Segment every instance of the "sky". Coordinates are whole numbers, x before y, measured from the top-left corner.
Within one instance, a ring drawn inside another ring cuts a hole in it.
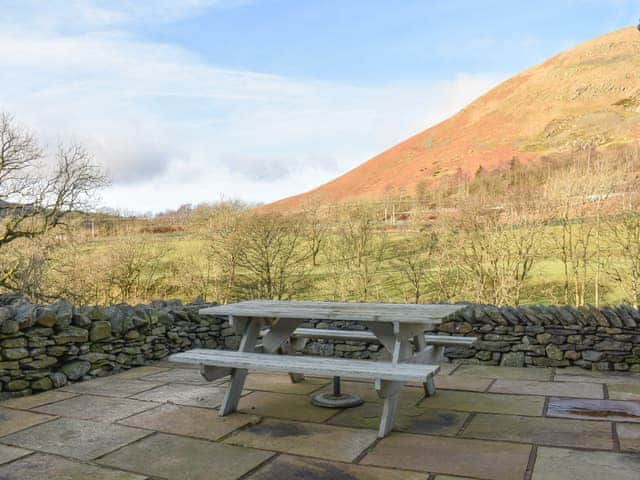
[[[111,185],[101,193],[101,205],[127,212],[158,212],[186,205],[234,198],[253,203],[268,202],[309,190],[349,170],[400,141],[444,119],[501,81],[575,44],[616,29],[637,24],[640,13],[639,0],[539,0],[535,1],[385,0],[0,0],[0,111],[10,112],[51,148],[62,142],[81,142],[110,176]]]

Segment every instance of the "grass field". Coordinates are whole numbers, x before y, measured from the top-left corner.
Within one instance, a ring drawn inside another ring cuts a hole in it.
[[[177,233],[131,236],[127,241],[144,242],[145,248],[156,251],[153,268],[157,279],[157,291],[147,293],[148,298],[125,299],[145,301],[155,297],[167,296],[189,302],[198,294],[209,300],[218,300],[215,287],[207,287],[206,282],[194,281],[193,277],[206,270],[209,245],[207,240],[186,232]],[[544,243],[522,288],[521,304],[553,304],[564,303],[564,266],[558,255],[553,236],[558,234],[558,227],[547,227],[542,239]],[[373,301],[398,302],[413,301],[412,289],[397,261],[398,252],[397,245],[408,238],[415,238],[416,234],[399,231],[387,232],[388,247],[383,261],[376,267],[368,300]],[[343,299],[356,301],[363,300],[352,294],[336,292],[335,274],[327,255],[321,249],[317,266],[307,265],[304,270],[306,285],[291,296],[296,299],[333,300]],[[465,293],[463,287],[453,298],[441,298],[433,284],[436,270],[448,269],[450,265],[440,264],[434,257],[426,278],[421,302],[445,301],[478,301],[473,296]],[[120,248],[123,240],[117,237],[92,241],[82,244],[81,253],[88,263]],[[603,273],[600,280],[601,304],[617,304],[625,301],[624,292],[611,276]],[[585,303],[593,303],[593,264],[587,274]],[[622,263],[621,259],[608,253],[603,271],[609,266]],[[613,251],[605,245],[603,250]]]

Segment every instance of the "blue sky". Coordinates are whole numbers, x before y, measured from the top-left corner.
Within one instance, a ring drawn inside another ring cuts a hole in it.
[[[19,121],[33,128],[49,145],[63,140],[82,141],[112,176],[114,184],[103,193],[103,205],[131,211],[154,211],[226,197],[261,203],[305,191],[346,171],[393,144],[447,117],[483,92],[513,74],[581,41],[638,22],[640,3],[636,0],[477,1],[361,0],[155,0],[0,0],[0,109],[14,113]]]

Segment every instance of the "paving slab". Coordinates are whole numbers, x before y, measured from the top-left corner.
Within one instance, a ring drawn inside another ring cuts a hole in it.
[[[336,414],[336,410],[327,408],[318,407],[311,404],[309,397],[300,395],[255,391],[241,398],[238,407],[238,411],[255,415],[292,420],[316,422],[323,422]]]
[[[144,376],[139,380],[157,383],[180,383],[201,385],[205,385],[210,383],[201,375],[199,369],[187,369],[175,368],[173,369],[168,369],[164,371]]]
[[[162,382],[152,383],[134,379],[125,379],[117,377],[103,377],[81,382],[73,383],[61,388],[63,391],[82,394],[91,394],[118,397],[128,397],[140,393],[158,386],[162,385]]]
[[[445,475],[436,475],[433,480],[475,480],[470,477],[464,477]]]
[[[288,374],[248,374],[245,384],[245,388],[249,390],[255,390],[282,393],[301,394],[306,395],[319,389],[323,386],[327,384],[332,380],[315,377],[310,377],[306,378],[301,382],[293,383]]]
[[[177,369],[175,368],[184,369],[194,369],[199,370],[199,366],[194,364],[171,362],[165,359],[163,360],[159,360],[153,363],[154,367],[164,368]]]
[[[413,433],[453,436],[459,431],[470,414],[466,413],[441,410],[427,409],[416,406],[400,405],[395,416],[394,430]],[[382,405],[368,402],[358,407],[346,409],[328,421],[327,424],[359,428],[378,429],[380,422],[380,416],[382,409]]]
[[[546,416],[591,420],[609,421],[632,422],[640,423],[640,403],[628,401],[608,400],[594,400],[572,399],[550,397]]]
[[[142,366],[133,368],[111,375],[111,378],[132,379],[138,379],[145,376],[157,373],[159,373],[170,370],[168,369],[170,368],[151,366]]]
[[[481,479],[510,480],[523,480],[532,446],[501,442],[398,433],[393,433],[382,440],[364,458],[360,463],[378,466],[475,477]]]
[[[607,386],[609,398],[613,400],[621,400],[640,401],[640,384],[608,384]]]
[[[640,375],[623,372],[606,372],[595,370],[572,369],[568,368],[556,369],[556,373],[554,377],[554,381],[565,382],[585,382],[596,383],[619,384],[640,384]]]
[[[530,380],[547,381],[552,380],[553,370],[548,368],[537,368],[535,367],[525,368],[505,367],[495,366],[473,365],[462,365],[454,371],[452,375],[457,375],[484,378],[519,380]]]
[[[533,470],[532,480],[574,480],[595,479],[618,480],[638,480],[640,471],[640,456],[632,454],[625,454],[609,452],[598,452],[574,450],[546,447],[539,447]]]
[[[426,480],[426,474],[410,472],[349,464],[345,463],[334,463],[312,459],[286,455],[282,455],[261,468],[248,478],[249,480],[298,479],[321,480]]]
[[[208,386],[177,384],[171,384],[158,387],[133,396],[132,398],[139,400],[163,403],[171,403],[209,408],[217,408],[221,403],[225,396],[226,388],[219,386]],[[250,393],[247,391],[243,391],[243,395]]]
[[[567,397],[576,398],[603,399],[604,395],[603,389],[601,384],[591,383],[554,382],[525,380],[513,380],[497,379],[490,388],[488,392],[501,393],[520,394]]]
[[[211,440],[216,440],[239,428],[251,423],[257,423],[260,419],[259,417],[237,413],[221,417],[217,411],[198,407],[192,407],[169,404],[164,404],[155,408],[127,418],[119,422],[120,424],[175,434],[201,438]]]
[[[428,408],[472,412],[495,413],[516,415],[537,416],[542,415],[545,399],[544,397],[523,395],[513,395],[489,393],[467,392],[448,390],[439,390],[435,396],[424,399],[420,404],[421,407]]]
[[[438,373],[440,375],[449,375],[459,367],[459,364],[455,363],[440,363],[437,365],[441,368],[440,369]]]
[[[274,453],[211,442],[160,433],[125,447],[98,460],[99,464],[120,468],[144,474],[171,480],[233,480],[237,479],[272,457]]]
[[[95,480],[145,480],[145,476],[127,472],[104,468],[45,454],[37,454],[0,467],[0,478],[8,480],[84,480],[88,479]]]
[[[360,397],[363,401],[368,402],[382,403],[384,401],[379,398],[374,388],[373,382],[368,382],[344,381],[341,381],[341,391],[345,393],[354,394]],[[424,395],[424,390],[421,384],[420,386],[405,386],[401,389],[399,401],[401,405],[413,405],[418,403]],[[317,393],[332,392],[333,388],[332,385],[328,385],[317,391]]]
[[[610,423],[593,421],[561,419],[538,417],[528,417],[505,415],[477,414],[464,430],[463,437],[481,439],[511,441],[544,445],[599,449],[613,449],[613,437]]]
[[[623,451],[640,453],[640,424],[620,423],[615,425],[620,444],[620,449]]]
[[[63,418],[24,430],[2,438],[2,442],[23,448],[61,455],[82,460],[91,460],[150,434],[151,432],[123,426],[83,420]]]
[[[69,399],[37,407],[32,411],[71,418],[104,422],[112,422],[149,409],[158,405],[151,402],[146,402],[124,398],[95,396],[93,395],[81,395]]]
[[[487,378],[463,376],[464,375],[436,375],[435,378],[436,389],[446,389],[468,391],[485,392],[493,381],[493,379]]]
[[[56,390],[53,390],[41,393],[24,397],[13,398],[0,403],[0,406],[18,409],[26,410],[50,403],[75,397],[77,394]]]
[[[55,418],[54,416],[40,414],[24,411],[0,407],[0,437],[10,434],[41,423],[49,421]]]
[[[270,450],[337,461],[352,462],[367,448],[376,440],[377,432],[371,430],[357,429],[310,423],[284,421],[272,419],[265,419],[259,424],[250,426],[231,435],[223,442],[231,444],[257,448],[266,448]]]
[[[23,457],[32,453],[31,451],[19,448],[9,446],[0,444],[0,464],[2,464],[13,461],[19,458]]]

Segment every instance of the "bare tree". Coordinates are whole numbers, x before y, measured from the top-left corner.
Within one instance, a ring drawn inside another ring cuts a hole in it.
[[[519,304],[522,294],[522,290],[534,263],[539,245],[539,239],[543,224],[535,215],[525,215],[523,211],[510,210],[494,210],[486,211],[473,209],[463,211],[460,218],[454,228],[457,232],[462,243],[460,247],[458,259],[460,268],[466,274],[468,291],[476,301],[500,305],[509,304]]]
[[[53,163],[45,151],[31,133],[18,126],[11,115],[2,112],[0,116],[0,220],[0,249],[19,239],[32,239],[44,234],[56,227],[64,224],[65,218],[72,212],[89,208],[92,204],[96,190],[106,184],[106,179],[102,171],[92,164],[89,154],[79,145],[58,147]],[[12,268],[0,268],[0,285],[6,288],[11,288],[10,276]]]
[[[305,265],[309,258],[310,254],[304,243],[304,224],[301,218],[294,216],[289,217],[278,213],[255,213],[247,218],[242,230],[242,234],[244,241],[238,263],[240,267],[242,286],[246,294],[253,297],[269,299],[279,299],[290,298],[304,289],[306,284]]]
[[[560,226],[560,234],[554,237],[563,265],[564,281],[563,290],[565,303],[571,302],[575,305],[585,305],[588,291],[593,288],[594,304],[599,305],[601,301],[600,291],[602,272],[606,258],[604,254],[602,239],[604,209],[611,196],[624,179],[626,168],[625,164],[616,165],[616,159],[600,155],[591,147],[585,152],[575,153],[563,170],[557,172],[547,181],[545,194],[546,199],[555,210],[555,217]],[[625,168],[611,168],[615,165]]]
[[[432,231],[430,233],[403,239],[397,247],[396,252],[395,264],[409,285],[412,295],[412,301],[417,304],[424,294],[427,287],[426,285],[433,270],[433,255],[437,242],[437,237]]]
[[[612,278],[621,288],[626,296],[625,300],[629,301],[636,309],[640,303],[640,213],[635,209],[633,209],[622,214],[609,219],[608,225],[611,242],[620,258],[621,261],[613,263],[609,269],[609,273]]]
[[[369,205],[357,204],[348,208],[344,211],[335,235],[332,239],[332,244],[328,250],[329,260],[336,285],[347,291],[335,292],[334,297],[346,298],[353,297],[360,301],[368,301],[376,288],[376,275],[381,271],[388,248],[387,236],[384,230],[380,230],[375,210]]]
[[[317,261],[320,250],[326,240],[327,232],[327,223],[326,219],[322,217],[319,205],[316,203],[303,206],[303,217],[306,226],[305,233],[309,246],[312,265],[314,268],[318,265]]]
[[[246,244],[246,238],[244,234],[244,227],[248,214],[244,206],[234,202],[223,202],[215,207],[208,217],[206,235],[209,242],[208,261],[212,261],[217,269],[214,275],[220,286],[216,289],[220,292],[219,301],[225,304],[238,298],[238,274],[241,257]]]

